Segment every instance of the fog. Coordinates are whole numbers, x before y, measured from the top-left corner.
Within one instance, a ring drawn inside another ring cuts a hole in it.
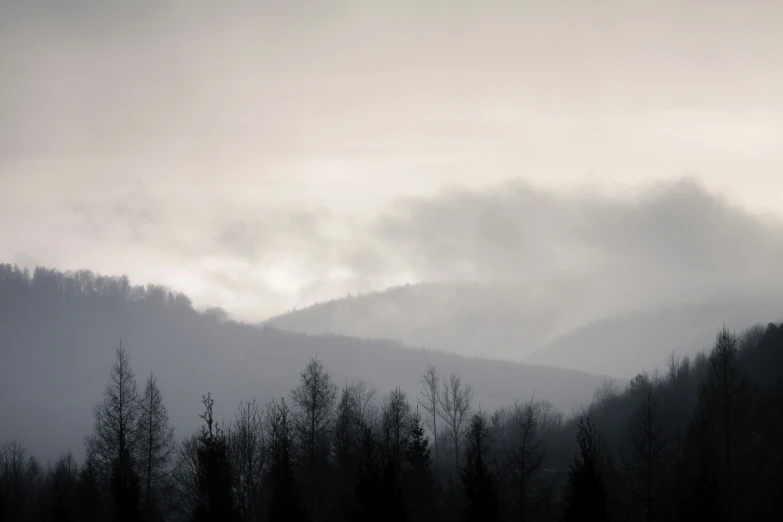
[[[122,2],[0,0],[0,520],[243,520],[478,520],[662,520],[775,518],[781,465],[783,270],[783,3],[771,1],[412,1],[306,0]],[[152,373],[160,383],[126,404],[129,366],[141,386]],[[441,378],[430,403],[421,382],[426,371]],[[153,440],[153,419],[166,444]]]
[[[625,248],[634,263],[667,238],[664,203],[721,205],[678,182],[683,176],[754,215],[780,218],[783,64],[776,3],[605,2],[593,7],[576,2],[462,3],[268,2],[236,2],[220,9],[207,2],[135,2],[132,7],[69,0],[62,2],[4,2],[0,25],[0,66],[7,72],[0,88],[0,219],[15,226],[1,228],[0,256],[28,267],[42,265],[128,274],[135,281],[157,281],[188,292],[200,307],[220,305],[241,319],[256,321],[322,300],[409,282],[471,277],[483,279],[541,273],[556,254],[555,271],[602,260],[567,257],[593,255],[574,241],[580,212],[588,212],[587,233],[612,238],[612,226],[628,226],[613,239],[590,238],[614,253]],[[482,224],[457,220],[493,205],[497,196],[503,209],[525,204],[529,210],[504,210],[493,218],[499,227],[471,245]],[[517,220],[537,204],[547,213],[565,205],[568,215],[518,230]],[[447,246],[440,237],[448,211],[460,226],[461,245]],[[466,266],[459,267],[416,245],[424,242],[456,254]],[[663,183],[675,186],[659,197],[638,197]],[[639,223],[611,223],[637,207]],[[626,248],[623,233],[642,232]],[[687,209],[688,213],[709,217],[710,208]],[[666,271],[681,262],[673,249]],[[505,183],[523,182],[506,195]],[[508,234],[524,234],[509,244]]]

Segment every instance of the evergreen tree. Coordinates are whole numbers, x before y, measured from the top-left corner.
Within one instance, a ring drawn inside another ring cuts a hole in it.
[[[140,412],[137,431],[138,437],[138,459],[142,488],[144,492],[144,508],[145,518],[149,521],[159,517],[160,504],[170,476],[172,461],[176,447],[176,442],[174,438],[174,429],[170,422],[161,394],[154,376],[150,375],[147,381],[139,406]]]
[[[52,519],[56,522],[67,522],[74,520],[75,514],[76,491],[78,479],[78,471],[76,462],[72,454],[69,452],[60,457],[57,461],[51,473],[51,483],[53,496],[52,505]]]
[[[239,514],[244,521],[249,521],[259,519],[262,513],[261,496],[262,480],[266,458],[266,444],[263,431],[263,413],[259,404],[255,399],[247,402],[240,402],[235,420],[231,425],[228,433],[229,447],[232,467],[234,471],[235,489]]]
[[[358,476],[353,514],[352,518],[353,522],[372,522],[383,519],[385,514],[383,502],[382,486],[384,462],[381,449],[370,425],[363,423],[361,427],[361,438],[358,468]]]
[[[532,510],[532,504],[539,499],[538,478],[544,458],[544,446],[539,434],[542,413],[540,404],[535,403],[533,397],[525,403],[515,402],[508,418],[508,449],[505,453],[507,468],[510,472],[513,484],[516,490],[512,496],[516,498],[518,511],[518,519],[523,522],[528,519],[529,514]]]
[[[405,458],[407,464],[403,473],[403,487],[405,502],[409,509],[411,522],[420,522],[429,521],[436,517],[435,490],[435,480],[433,472],[429,440],[425,433],[422,419],[417,409],[413,415],[411,421],[410,435]]]
[[[98,475],[92,460],[88,458],[78,475],[78,480],[76,498],[77,513],[79,522],[102,522],[106,519],[105,516],[104,499],[98,481]]]
[[[269,513],[268,521],[273,522],[297,522],[306,520],[295,478],[294,457],[294,427],[290,410],[282,397],[279,403],[273,401],[267,406],[266,427],[269,454],[267,458],[270,463],[268,474],[266,481],[270,490]]]
[[[341,391],[336,411],[334,447],[337,482],[337,490],[334,509],[334,518],[341,520],[345,520],[350,517],[353,506],[357,478],[358,462],[361,439],[361,403],[359,391],[356,385],[350,386],[346,385]]]
[[[334,425],[334,411],[337,389],[321,361],[314,357],[300,374],[300,384],[290,393],[295,407],[295,421],[300,467],[300,475],[304,488],[304,500],[310,514],[316,520],[320,520],[323,510],[315,508],[326,504],[326,490],[330,485],[328,480],[329,470],[329,461]]]
[[[565,522],[580,521],[589,521],[602,522],[608,520],[607,498],[602,471],[600,441],[595,425],[591,423],[589,418],[580,417],[577,426],[577,441],[579,448],[579,452],[570,468],[566,492],[565,505]]]
[[[140,483],[138,475],[135,470],[135,463],[132,455],[129,449],[125,448],[119,459],[115,462],[110,481],[110,488],[112,495],[114,510],[114,518],[119,522],[132,522],[140,519]]]
[[[209,394],[202,399],[206,411],[201,416],[205,423],[198,438],[197,454],[198,464],[197,472],[198,477],[199,500],[192,518],[194,522],[232,522],[238,520],[234,503],[232,488],[233,484],[226,437],[222,429],[216,425],[213,416],[213,409],[214,401]]]
[[[485,521],[490,522],[499,520],[499,507],[494,474],[490,458],[490,441],[486,415],[480,411],[472,415],[466,434],[466,442],[465,463],[460,473],[466,503],[464,517],[465,521]]]
[[[743,488],[745,481],[749,481],[754,471],[747,467],[748,461],[747,454],[753,445],[750,428],[752,424],[755,405],[755,388],[739,358],[737,337],[725,328],[719,332],[714,348],[709,355],[706,380],[700,388],[690,434],[691,450],[697,454],[713,456],[713,462],[719,463],[718,473],[720,484],[719,510],[730,520],[742,519],[736,509],[735,502],[740,492],[746,495],[752,492]]]
[[[135,377],[130,366],[128,352],[120,345],[116,352],[116,360],[111,370],[110,381],[106,388],[103,401],[94,408],[94,431],[86,440],[87,457],[92,461],[99,480],[104,484],[108,485],[122,458],[127,466],[127,455],[133,455],[138,442],[139,398]]]
[[[637,403],[631,416],[628,428],[628,437],[629,455],[623,457],[627,487],[631,495],[632,511],[636,513],[639,519],[648,522],[661,518],[658,500],[662,496],[668,456],[666,440],[664,436],[659,403],[659,389],[660,383],[645,375],[639,375],[632,381],[629,393]]]

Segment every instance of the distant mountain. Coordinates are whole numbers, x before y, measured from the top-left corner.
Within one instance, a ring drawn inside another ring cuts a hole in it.
[[[338,334],[370,338],[398,339],[405,344],[469,356],[481,356],[513,360],[518,360],[569,330],[563,314],[565,306],[577,308],[582,300],[579,285],[569,281],[542,288],[512,283],[426,283],[396,287],[382,291],[324,302],[269,319],[266,324],[294,331],[313,334]],[[530,295],[543,296],[531,299]]]
[[[783,317],[783,294],[762,296],[754,295],[722,302],[691,304],[632,313],[602,320],[571,332],[526,357],[525,362],[548,365],[590,372],[598,369],[616,376],[631,377],[641,369],[651,371],[657,368],[663,370],[666,357],[673,351],[682,356],[693,356],[701,350],[709,351],[714,343],[717,332],[724,324],[732,330],[741,331],[759,323],[779,322]]]
[[[266,323],[285,329],[313,334],[330,333],[375,338],[397,339],[406,344],[466,355],[475,355],[632,378],[639,371],[661,367],[672,350],[687,356],[712,345],[717,330],[724,324],[738,330],[783,318],[783,292],[753,289],[713,289],[693,298],[696,303],[674,306],[653,305],[654,301],[634,300],[633,292],[620,292],[603,298],[603,306],[595,306],[597,292],[595,287],[572,280],[566,283],[530,285],[512,284],[462,284],[446,283],[411,285],[365,295],[330,301],[272,318]],[[662,293],[657,299],[666,303]]]
[[[488,409],[534,393],[566,413],[587,402],[605,379],[600,376],[551,368],[458,356],[428,350],[407,348],[398,342],[360,339],[334,335],[316,336],[226,321],[220,311],[195,312],[187,296],[156,286],[131,286],[125,277],[99,277],[87,271],[66,274],[41,268],[29,274],[8,265],[0,265],[0,436],[0,441],[16,437],[43,459],[55,458],[59,452],[70,448],[79,454],[84,436],[92,429],[92,406],[101,399],[119,341],[128,349],[139,386],[154,371],[180,437],[198,427],[201,395],[211,391],[218,418],[231,419],[238,399],[254,397],[264,400],[288,395],[305,363],[313,356],[321,358],[337,383],[361,379],[378,388],[381,396],[399,384],[415,402],[420,376],[427,364],[434,364],[444,373],[459,372],[465,381],[475,386],[476,404]]]

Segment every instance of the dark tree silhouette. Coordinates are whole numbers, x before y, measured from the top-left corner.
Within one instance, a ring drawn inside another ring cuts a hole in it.
[[[260,518],[262,514],[262,504],[261,499],[262,481],[266,459],[266,445],[263,426],[263,412],[259,403],[255,399],[245,402],[240,402],[236,416],[228,431],[229,449],[234,475],[236,496],[239,513],[243,521],[251,521]]]
[[[269,513],[268,520],[272,522],[295,522],[307,520],[295,478],[294,441],[295,431],[291,412],[282,397],[279,403],[274,402],[268,403],[266,418],[266,438],[268,442],[268,454],[267,458],[270,464],[267,480],[270,490]]]
[[[433,472],[429,440],[425,433],[423,422],[417,408],[411,419],[410,434],[405,457],[406,465],[403,472],[403,490],[405,503],[408,508],[411,522],[421,522],[430,521],[437,518],[437,511],[435,485],[435,478]]]
[[[439,464],[438,437],[437,420],[440,415],[440,377],[435,366],[430,364],[421,377],[421,383],[420,396],[417,402],[427,411],[428,416],[425,422],[431,431],[433,436],[434,452],[434,462]]]
[[[718,333],[715,346],[710,354],[707,376],[699,391],[698,400],[692,424],[691,440],[701,454],[717,457],[720,488],[720,510],[729,521],[739,517],[735,510],[735,502],[744,485],[737,478],[748,480],[750,471],[744,468],[746,463],[740,460],[752,443],[749,428],[752,424],[755,405],[755,388],[739,357],[737,337],[725,328]]]
[[[0,492],[4,500],[6,518],[11,522],[18,520],[26,520],[34,515],[35,508],[35,494],[41,479],[41,472],[40,467],[34,457],[28,455],[27,449],[15,440],[0,446]]]
[[[228,451],[228,445],[224,431],[215,422],[213,416],[213,409],[214,401],[209,394],[202,399],[205,410],[201,417],[205,423],[197,440],[198,476],[199,500],[192,518],[194,522],[232,522],[238,520],[233,497],[233,480]]]
[[[565,518],[566,522],[577,521],[594,521],[599,522],[608,520],[607,497],[603,480],[600,440],[595,425],[591,423],[589,418],[580,417],[577,426],[577,441],[579,448],[579,452],[570,468],[565,501]]]
[[[93,464],[100,480],[104,485],[116,479],[118,470],[125,478],[130,479],[130,474],[134,465],[134,453],[137,449],[138,435],[138,425],[140,410],[138,391],[135,378],[131,368],[128,354],[121,344],[116,353],[116,360],[111,370],[110,381],[106,388],[103,401],[94,408],[94,432],[86,438],[86,448],[88,457]]]
[[[362,423],[357,485],[352,520],[356,522],[368,522],[384,519],[385,514],[383,502],[382,486],[383,472],[383,457],[381,449],[371,426],[366,423]]]
[[[439,399],[439,407],[438,412],[448,431],[452,445],[454,461],[454,470],[457,474],[460,469],[459,463],[460,445],[465,429],[465,424],[471,409],[471,405],[474,393],[471,386],[462,382],[461,378],[456,374],[452,373],[448,380],[444,382]]]
[[[92,522],[105,521],[105,501],[99,486],[98,475],[95,466],[92,460],[89,458],[79,473],[76,495],[76,500],[78,520],[82,522]]]
[[[529,519],[528,514],[533,509],[531,505],[539,493],[537,481],[544,461],[544,446],[539,433],[542,414],[541,406],[535,402],[532,396],[526,403],[515,402],[509,421],[510,439],[509,443],[510,447],[505,452],[508,467],[517,489],[516,494],[518,509],[518,519],[523,522]]]
[[[628,454],[622,456],[625,472],[626,484],[631,496],[632,510],[640,520],[651,521],[661,519],[659,501],[663,492],[668,463],[668,450],[661,418],[659,399],[660,383],[646,375],[638,375],[631,383],[629,393],[636,397],[637,405],[631,416],[628,428]]]
[[[464,521],[485,521],[489,522],[499,520],[499,507],[494,473],[490,459],[490,443],[486,415],[480,411],[472,415],[466,434],[466,441],[465,464],[460,473],[461,481],[465,496],[465,506]]]
[[[144,513],[147,520],[154,520],[160,517],[159,513],[163,495],[168,487],[173,459],[176,448],[176,442],[174,436],[174,429],[169,420],[168,414],[154,376],[150,375],[139,403],[138,440],[138,459],[142,486],[144,493]]]
[[[362,439],[362,425],[367,405],[374,395],[374,390],[368,390],[363,381],[349,385],[345,385],[341,392],[336,411],[334,447],[337,480],[334,511],[334,519],[345,520],[350,518],[353,507],[358,474],[360,448]]]
[[[311,516],[316,520],[320,520],[322,512],[315,507],[325,504],[328,481],[329,465],[328,460],[331,447],[334,424],[334,412],[337,390],[321,360],[313,358],[300,374],[300,384],[290,393],[295,407],[295,421],[299,461],[302,465],[300,475],[303,480],[305,501]]]
[[[53,498],[52,501],[52,519],[56,522],[68,522],[75,519],[76,491],[78,480],[78,467],[72,453],[68,452],[60,457],[55,464],[50,474],[50,478]]]
[[[135,464],[133,457],[129,449],[125,448],[117,461],[115,462],[110,481],[110,489],[112,493],[115,520],[122,522],[132,522],[140,519],[140,482],[139,477],[134,468]]]

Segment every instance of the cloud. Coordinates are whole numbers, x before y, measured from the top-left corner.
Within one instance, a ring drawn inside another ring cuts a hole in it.
[[[464,2],[444,10],[440,2],[232,2],[230,6],[198,1],[111,3],[66,0],[0,3],[0,90],[0,221],[0,256],[68,268],[87,268],[170,284],[194,295],[194,301],[256,318],[331,297],[405,281],[485,279],[540,281],[571,277],[647,295],[668,293],[670,285],[689,289],[776,279],[768,261],[779,259],[777,230],[695,186],[662,187],[634,200],[562,190],[590,170],[603,180],[669,178],[685,170],[702,173],[710,188],[772,208],[779,207],[783,72],[775,7],[751,8],[728,2],[712,5],[710,24],[703,24],[703,9],[670,1],[644,7],[616,1],[599,10],[579,2],[539,3]],[[498,181],[521,175],[533,181],[492,188]],[[433,197],[430,192],[450,183],[464,188]]]
[[[618,304],[643,304],[657,301],[695,299],[724,291],[773,288],[783,288],[783,222],[755,215],[706,190],[694,180],[684,179],[674,183],[653,184],[635,194],[611,196],[590,192],[560,193],[538,189],[520,181],[484,191],[451,191],[433,199],[408,199],[377,221],[371,234],[387,254],[424,280],[441,279],[514,281],[527,283],[552,282],[566,276],[588,280],[597,297],[606,302],[616,298]]]

